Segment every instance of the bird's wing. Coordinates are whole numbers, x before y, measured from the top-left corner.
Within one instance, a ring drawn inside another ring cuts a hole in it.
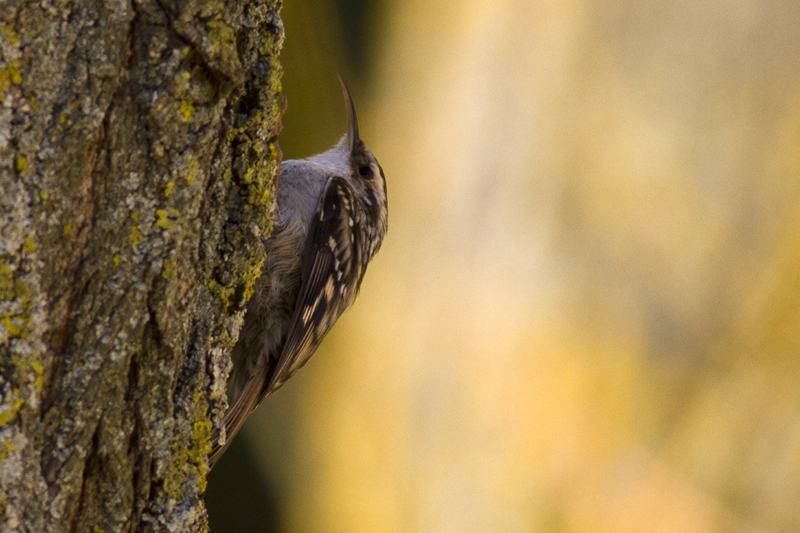
[[[297,299],[288,331],[277,365],[268,385],[263,392],[264,396],[276,390],[298,370],[310,358],[325,335],[346,307],[353,301],[363,270],[361,258],[354,255],[359,253],[353,226],[354,216],[354,193],[347,181],[339,175],[328,179],[310,229],[308,242],[303,261],[303,271]]]

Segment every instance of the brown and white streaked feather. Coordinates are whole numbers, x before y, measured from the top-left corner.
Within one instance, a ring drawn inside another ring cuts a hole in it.
[[[359,247],[350,221],[354,218],[355,203],[352,189],[343,177],[333,176],[327,182],[308,241],[308,246],[304,256],[304,270],[297,302],[280,358],[270,380],[266,395],[279,387],[307,362],[325,335],[341,314],[354,300],[361,283],[366,266],[358,251]]]

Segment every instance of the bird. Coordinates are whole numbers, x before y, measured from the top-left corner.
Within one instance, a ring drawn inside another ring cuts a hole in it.
[[[347,114],[347,131],[337,144],[327,151],[302,160],[288,160],[281,163],[277,199],[277,211],[273,219],[273,231],[264,241],[266,259],[247,306],[239,337],[232,351],[233,373],[233,401],[224,416],[225,432],[213,443],[209,458],[209,470],[219,460],[246,419],[266,396],[274,392],[307,362],[338,318],[356,299],[369,262],[380,248],[388,226],[387,192],[384,171],[375,157],[360,137],[356,111],[351,91],[343,77],[339,74]]]

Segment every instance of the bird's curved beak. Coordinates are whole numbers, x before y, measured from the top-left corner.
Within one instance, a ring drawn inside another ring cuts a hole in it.
[[[354,153],[359,139],[359,135],[357,117],[352,95],[347,84],[341,74],[337,73],[341,84],[346,106],[347,118],[348,122],[347,139],[348,145],[351,153]]]

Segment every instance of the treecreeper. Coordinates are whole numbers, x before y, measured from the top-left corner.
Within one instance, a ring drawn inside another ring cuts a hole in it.
[[[355,301],[368,264],[380,247],[387,229],[387,195],[384,171],[360,137],[356,112],[351,92],[343,78],[339,75],[347,113],[347,132],[332,149],[303,160],[287,160],[281,164],[273,231],[265,241],[266,260],[247,307],[240,335],[232,353],[233,366],[234,398],[224,417],[225,433],[216,440],[209,457],[209,467],[213,466],[225,451],[247,417],[265,397],[276,390],[307,362],[343,311]]]

